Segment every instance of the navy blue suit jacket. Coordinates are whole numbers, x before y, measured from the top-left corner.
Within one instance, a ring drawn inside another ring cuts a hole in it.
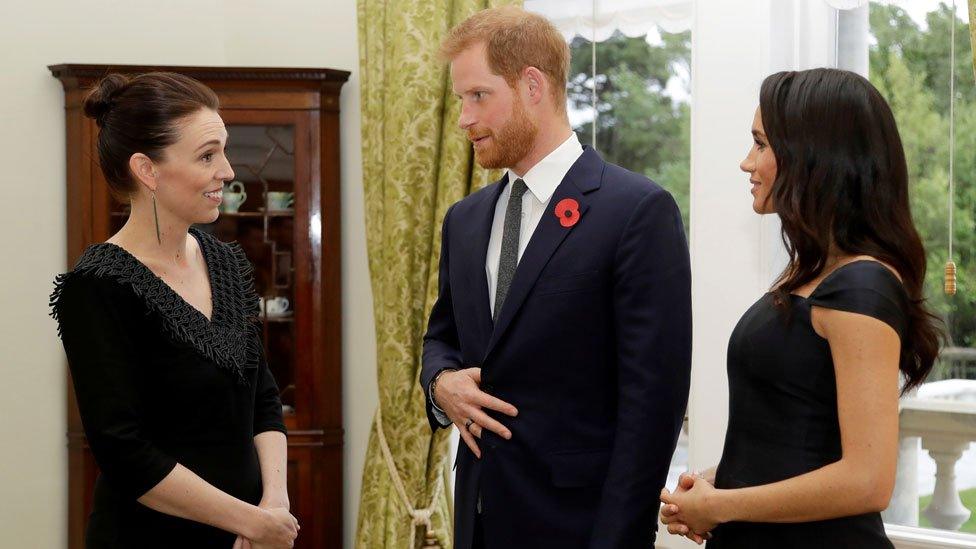
[[[482,367],[482,390],[516,406],[520,413],[514,418],[491,412],[514,435],[508,441],[484,429],[479,460],[462,442],[456,459],[455,548],[470,549],[478,494],[482,497],[482,519],[488,549],[545,548],[633,548],[654,546],[659,493],[665,481],[687,403],[691,354],[690,258],[679,211],[671,195],[648,179],[603,161],[593,149],[587,147],[556,190],[521,259],[496,325],[491,318],[485,263],[494,212],[505,178],[458,202],[448,210],[443,224],[438,298],[431,313],[424,341],[421,383],[426,393],[433,376],[445,368]],[[581,217],[573,227],[561,226],[554,206],[567,197],[578,201]],[[429,410],[428,416],[433,430],[441,427]]]

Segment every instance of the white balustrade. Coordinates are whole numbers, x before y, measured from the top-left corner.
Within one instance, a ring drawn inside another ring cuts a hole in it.
[[[888,510],[883,514],[886,522],[911,526],[917,526],[918,484],[907,476],[917,472],[918,440],[936,463],[935,487],[931,502],[922,512],[937,529],[956,530],[969,519],[971,512],[963,506],[956,483],[955,464],[976,438],[976,380],[946,380],[922,385],[916,397],[904,399],[901,403],[900,418],[900,446],[898,474],[894,496]]]

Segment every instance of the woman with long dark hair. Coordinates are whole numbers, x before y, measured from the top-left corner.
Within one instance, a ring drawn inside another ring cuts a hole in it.
[[[877,90],[861,75],[834,69],[780,72],[764,80],[752,129],[754,144],[740,168],[749,174],[755,212],[780,216],[789,264],[770,290],[744,314],[731,336],[728,352],[730,411],[724,450],[717,470],[682,476],[675,492],[662,491],[662,519],[671,533],[709,541],[710,548],[820,547],[865,549],[890,546],[879,512],[887,507],[893,489],[897,456],[899,394],[923,383],[939,350],[940,332],[924,304],[925,252],[910,213],[906,159],[892,112]]]

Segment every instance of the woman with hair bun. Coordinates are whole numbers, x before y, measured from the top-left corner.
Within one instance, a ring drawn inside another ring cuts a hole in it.
[[[720,465],[700,475],[683,475],[674,494],[663,489],[661,517],[670,531],[699,541],[709,537],[708,548],[891,548],[880,514],[888,505],[893,490],[898,449],[898,396],[922,383],[931,370],[942,338],[936,319],[925,307],[923,293],[927,257],[910,212],[906,159],[895,120],[887,103],[865,77],[833,68],[775,73],[763,82],[751,132],[754,144],[740,167],[748,174],[754,212],[778,215],[790,262],[773,287],[744,314],[732,334],[728,345],[729,421]]]
[[[57,277],[50,303],[65,350],[86,436],[101,473],[95,485],[93,509],[86,534],[87,548],[292,548],[299,526],[289,509],[286,481],[286,438],[277,386],[267,366],[257,324],[258,302],[248,261],[238,245],[225,244],[191,226],[216,221],[224,182],[235,176],[224,153],[227,137],[214,92],[194,79],[174,73],[150,73],[130,78],[116,74],[107,75],[89,92],[83,109],[100,127],[97,144],[100,165],[112,193],[131,207],[126,224],[106,242],[89,246],[71,271]]]

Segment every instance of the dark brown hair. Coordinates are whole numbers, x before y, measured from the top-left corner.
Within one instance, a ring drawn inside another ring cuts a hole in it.
[[[926,252],[912,219],[908,191],[908,171],[901,139],[890,107],[870,81],[852,72],[834,69],[778,72],[764,79],[760,93],[760,110],[764,129],[777,163],[777,174],[770,197],[782,224],[782,237],[789,255],[789,264],[776,282],[776,302],[784,307],[793,291],[816,278],[824,270],[832,244],[844,254],[869,255],[891,266],[899,273],[909,296],[908,323],[901,342],[900,369],[905,379],[904,392],[922,383],[932,369],[943,335],[937,325],[938,319],[924,307],[923,289],[926,267]]]
[[[112,193],[125,203],[136,186],[129,168],[129,160],[134,153],[143,153],[155,162],[162,159],[164,149],[179,139],[179,120],[205,107],[217,111],[219,105],[218,98],[212,90],[195,79],[176,73],[154,72],[131,77],[118,74],[109,74],[96,83],[85,98],[84,113],[95,120],[100,129],[97,144],[100,166]]]

